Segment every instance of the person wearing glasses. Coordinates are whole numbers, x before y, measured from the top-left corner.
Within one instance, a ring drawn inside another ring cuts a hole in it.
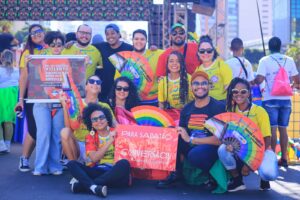
[[[162,53],[158,61],[156,74],[158,78],[159,77],[166,76],[167,70],[166,65],[167,67],[167,59],[169,55],[172,51],[178,51],[183,55],[187,73],[191,75],[193,74],[195,70],[201,63],[197,56],[197,52],[198,48],[197,43],[190,42],[186,42],[187,34],[184,25],[179,23],[175,23],[171,28],[170,34],[171,46]]]
[[[217,52],[217,51],[213,45],[212,39],[207,35],[205,35],[200,37],[200,41],[198,47],[198,55],[202,63],[196,70],[197,71],[202,71],[206,72],[209,76],[211,84],[212,84],[211,87],[209,95],[217,100],[222,100],[225,104],[226,94],[226,90],[229,84],[233,77],[232,71],[228,64],[225,63],[219,56]]]
[[[28,74],[28,70],[27,66],[28,56],[31,55],[45,54],[45,51],[43,51],[47,46],[44,41],[45,34],[43,27],[39,24],[32,24],[29,28],[27,41],[19,63],[20,70],[19,89],[19,100],[15,108],[16,111],[20,111],[27,110],[25,111],[28,127],[28,134],[26,134],[25,139],[23,145],[22,155],[19,162],[19,171],[24,172],[30,171],[29,162],[29,158],[34,150],[36,137],[36,125],[33,114],[33,104],[25,103],[24,100],[27,96],[27,90]]]
[[[265,151],[270,151],[275,155],[272,151],[271,146],[271,129],[270,122],[268,114],[265,109],[252,103],[251,88],[249,82],[245,79],[239,78],[237,77],[232,80],[227,90],[227,103],[226,108],[228,112],[232,112],[239,113],[251,119],[260,129],[264,139],[265,147]],[[233,154],[233,146],[223,144],[219,147],[218,152],[219,158],[223,164],[225,168],[229,171],[232,177],[232,181],[228,184],[228,191],[233,192],[246,189],[246,187],[243,182],[243,176],[249,175],[250,170],[238,157]],[[260,172],[259,175],[263,178],[260,182],[260,190],[270,190],[270,184],[268,180],[272,180],[276,179],[277,173],[272,163],[266,161],[266,156],[270,153],[265,153],[264,159],[258,171]],[[276,162],[275,166],[278,164]],[[276,155],[275,158],[276,161]]]
[[[109,98],[109,106],[110,104],[112,110],[114,111],[116,119],[119,124],[136,124],[135,120],[133,120],[133,117],[130,111],[131,109],[132,108],[139,105],[139,98],[136,87],[135,86],[129,78],[125,77],[120,77],[115,80],[110,93]]]
[[[225,112],[225,105],[221,102],[209,96],[210,87],[209,76],[205,72],[199,71],[193,74],[191,78],[191,84],[192,90],[195,100],[185,105],[180,114],[179,126],[177,129],[179,136],[176,164],[176,171],[171,173],[167,179],[160,181],[157,186],[159,188],[166,188],[183,179],[183,165],[180,158],[183,156],[190,162],[190,164],[200,169],[205,173],[208,174],[210,169],[218,158],[217,150],[220,143],[219,139],[207,130],[204,126],[206,120],[218,114]],[[207,186],[215,185],[212,177]]]
[[[76,39],[77,39],[75,43],[72,42],[63,50],[62,55],[87,55],[88,57],[88,62],[86,70],[86,78],[91,76],[95,74],[96,69],[98,69],[102,68],[102,57],[100,52],[92,45],[90,45],[90,43],[92,36],[92,28],[85,24],[83,24],[78,27],[76,34]]]
[[[85,137],[89,132],[83,122],[79,119],[81,123],[79,128],[75,130],[71,129],[69,121],[69,117],[66,102],[66,98],[63,93],[60,98],[61,103],[63,107],[64,113],[64,117],[65,127],[61,131],[61,141],[64,154],[67,156],[68,160],[77,160],[81,162],[86,162],[85,149]],[[85,107],[90,103],[97,103],[102,106],[110,110],[112,117],[114,115],[110,108],[108,104],[98,101],[98,95],[101,91],[101,84],[102,82],[98,76],[94,75],[87,78],[86,85],[85,89],[86,95],[83,101]],[[116,126],[116,122],[114,116],[113,118],[113,126]]]
[[[61,153],[61,147],[60,132],[64,125],[63,109],[61,108],[61,104],[57,103],[35,103],[33,107],[33,114],[36,124],[37,131],[36,146],[35,169],[34,167],[33,175],[43,175],[48,174],[57,175],[61,175],[63,168],[59,161]],[[60,32],[56,31],[51,31],[46,33],[44,40],[49,47],[45,50],[45,54],[50,55],[60,55],[63,49],[65,41],[64,36]]]
[[[71,184],[71,191],[74,193],[92,193],[97,196],[102,197],[107,197],[107,187],[125,187],[131,185],[130,166],[128,161],[124,159],[114,162],[114,143],[116,132],[112,130],[113,124],[113,116],[108,108],[95,103],[89,103],[87,107],[83,111],[83,120],[89,132],[85,137],[86,151],[85,151],[89,161],[86,166],[78,161],[70,161],[67,165],[68,168],[73,177]]]

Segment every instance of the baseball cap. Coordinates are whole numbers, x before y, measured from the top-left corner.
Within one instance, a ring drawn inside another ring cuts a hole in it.
[[[112,29],[118,33],[120,33],[120,31],[119,27],[115,24],[111,23],[112,24],[108,24],[105,28],[105,32],[108,30],[106,29],[110,29],[108,28]]]
[[[192,83],[193,81],[196,77],[201,76],[207,80],[209,81],[209,77],[208,74],[203,71],[196,71],[196,72],[192,74],[191,81]]]
[[[183,24],[179,23],[177,23],[173,24],[173,26],[171,27],[171,31],[175,30],[177,28],[183,28],[181,29],[185,30],[185,28]]]

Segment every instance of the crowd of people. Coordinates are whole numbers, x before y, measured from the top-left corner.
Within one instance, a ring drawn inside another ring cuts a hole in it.
[[[122,41],[119,27],[115,24],[110,24],[105,27],[106,42],[90,44],[92,37],[92,28],[85,24],[78,26],[74,39],[66,43],[65,36],[58,31],[46,31],[40,24],[34,24],[29,27],[27,41],[20,60],[19,69],[13,68],[14,56],[12,51],[6,49],[1,53],[0,82],[0,96],[5,97],[0,103],[0,152],[9,152],[16,115],[15,111],[25,113],[28,126],[28,132],[24,140],[22,154],[20,158],[19,171],[30,172],[29,159],[34,149],[36,153],[33,174],[37,176],[48,174],[59,175],[63,174],[63,166],[60,160],[63,153],[68,159],[66,165],[73,177],[70,183],[72,192],[91,192],[98,196],[107,197],[107,187],[122,187],[131,185],[130,163],[125,159],[114,163],[114,141],[116,134],[114,128],[121,124],[137,124],[129,111],[137,105],[152,105],[168,112],[177,123],[177,131],[179,135],[176,168],[165,180],[159,180],[157,188],[166,188],[183,179],[183,157],[193,166],[207,174],[216,161],[219,159],[232,178],[226,190],[231,192],[246,189],[243,179],[252,170],[240,160],[232,151],[232,146],[221,144],[220,140],[204,127],[205,121],[218,114],[226,112],[239,113],[253,120],[262,132],[266,151],[275,151],[277,139],[277,127],[280,134],[280,143],[282,154],[278,164],[287,168],[287,147],[288,141],[287,128],[291,111],[291,97],[285,94],[274,95],[272,90],[275,84],[278,71],[283,68],[294,87],[299,88],[299,75],[293,59],[281,53],[281,40],[277,37],[270,38],[269,45],[270,55],[264,57],[260,60],[256,78],[254,75],[251,63],[243,56],[243,41],[239,38],[232,39],[230,48],[234,56],[226,61],[221,58],[209,35],[200,36],[199,43],[187,42],[187,32],[183,24],[175,23],[170,30],[171,46],[165,50],[154,48],[146,49],[147,35],[145,30],[137,29],[132,36],[133,46]],[[86,70],[85,98],[83,99],[84,109],[80,119],[80,127],[74,131],[70,125],[66,94],[60,93],[60,103],[28,103],[24,101],[28,96],[28,72],[27,64],[29,55],[87,55]],[[154,73],[153,85],[149,93],[149,98],[141,95],[130,78],[116,75],[116,69],[109,59],[110,56],[121,51],[132,51],[146,58]],[[270,181],[276,178],[275,169],[263,170],[266,166],[262,163],[260,190],[270,190]],[[262,91],[263,99],[262,107],[252,103],[252,87],[264,82],[265,86]],[[209,175],[208,187],[215,188],[216,180]],[[195,121],[200,122],[195,128]]]

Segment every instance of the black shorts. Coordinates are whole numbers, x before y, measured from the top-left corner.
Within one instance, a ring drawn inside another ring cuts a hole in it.
[[[34,104],[32,103],[28,103],[24,102],[25,112],[26,117],[27,121],[28,131],[30,136],[35,140],[36,140],[36,130],[37,132],[35,120],[33,114],[33,106]]]

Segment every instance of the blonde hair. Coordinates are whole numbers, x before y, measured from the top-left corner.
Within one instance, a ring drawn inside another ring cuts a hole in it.
[[[1,54],[1,58],[0,58],[2,66],[3,68],[4,66],[7,70],[7,73],[10,74],[13,72],[14,55],[14,54],[11,50],[5,49],[7,50],[4,50]]]

